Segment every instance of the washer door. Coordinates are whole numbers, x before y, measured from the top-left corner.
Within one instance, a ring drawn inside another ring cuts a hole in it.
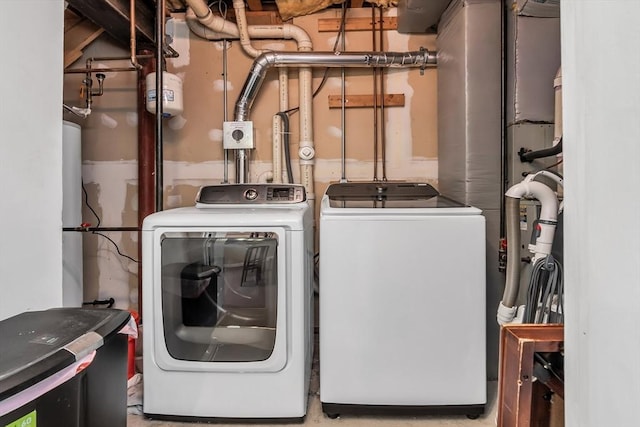
[[[157,362],[160,368],[168,370],[219,371],[253,371],[270,372],[282,370],[286,363],[286,314],[283,309],[286,305],[286,242],[284,229],[256,230],[216,230],[199,231],[159,231],[155,248],[160,248],[154,274],[160,286],[154,289],[154,299],[163,308],[156,318],[161,318],[162,327],[156,322],[155,334]]]

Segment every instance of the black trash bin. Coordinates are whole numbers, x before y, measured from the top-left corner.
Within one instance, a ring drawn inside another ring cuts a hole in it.
[[[127,410],[127,335],[119,332],[128,324],[131,314],[127,311],[104,309],[61,308],[42,311],[23,313],[0,322],[0,427],[125,427]]]

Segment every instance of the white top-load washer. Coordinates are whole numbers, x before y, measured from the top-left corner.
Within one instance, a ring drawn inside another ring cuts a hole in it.
[[[195,207],[179,208],[151,214],[143,222],[143,306],[144,394],[143,411],[147,417],[172,420],[209,421],[224,419],[243,419],[251,422],[261,419],[300,419],[306,414],[313,345],[313,219],[301,185],[230,184],[202,187]]]
[[[381,410],[401,410],[406,413],[445,413],[475,416],[483,412],[486,403],[485,326],[485,220],[479,209],[458,203],[441,195],[431,186],[424,183],[371,182],[331,184],[320,203],[320,396],[324,412],[331,416],[346,413],[375,413]]]

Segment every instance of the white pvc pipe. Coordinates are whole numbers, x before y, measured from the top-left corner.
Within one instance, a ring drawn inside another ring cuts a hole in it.
[[[298,152],[300,165],[300,179],[301,183],[305,188],[307,200],[312,212],[314,212],[315,197],[314,188],[314,174],[313,172],[315,153],[313,134],[312,97],[313,99],[312,86],[312,71],[310,67],[301,67],[299,70],[299,98],[300,106],[299,129],[300,135],[299,148]]]
[[[283,170],[282,169],[283,159],[283,151],[282,147],[283,141],[283,131],[289,131],[283,129],[281,116],[275,115],[273,119],[273,166],[273,183],[282,183]],[[279,71],[279,87],[280,91],[279,106],[279,111],[282,112],[287,111],[289,108],[288,96],[289,92],[288,77],[288,68],[281,68]]]
[[[244,0],[233,0],[233,6],[235,13],[236,17],[236,21],[239,32],[241,45],[244,51],[252,57],[254,58],[265,52],[262,50],[260,50],[253,47],[249,36],[248,25],[246,17],[245,9]]]
[[[234,23],[230,22],[219,16],[211,14],[204,18],[200,18],[193,8],[186,9],[185,18],[188,26],[193,33],[202,38],[209,40],[236,39],[240,39],[240,33],[238,27]],[[249,25],[247,29],[249,36],[253,38],[266,39],[285,39],[295,41],[300,51],[303,47],[307,47],[311,50],[312,43],[310,37],[302,28],[289,24],[268,26],[260,25]],[[188,0],[189,4],[197,2],[200,0]]]
[[[556,195],[553,190],[546,185],[542,183],[534,181],[528,182],[526,180],[513,186],[507,191],[506,196],[514,198],[533,197],[541,202],[541,211],[538,225],[540,228],[533,252],[534,256],[531,263],[534,263],[537,259],[550,255],[557,222],[558,208],[558,200]]]
[[[557,184],[561,186],[564,186],[564,182],[562,177],[552,172],[546,170],[542,170],[528,175],[527,176],[524,180],[524,181],[529,182],[533,181],[539,176],[543,176],[548,178],[552,180]]]
[[[198,0],[186,0],[188,6],[185,16],[188,25],[192,32],[202,38],[209,39],[230,37],[239,38],[239,32],[237,26],[221,17],[213,14],[205,2]],[[219,36],[215,37],[217,32]],[[209,29],[212,33],[208,32]]]
[[[562,120],[562,72],[561,68],[559,68],[554,79],[555,108],[554,121],[554,145],[557,144],[562,136],[563,131]]]
[[[272,173],[274,183],[282,183],[282,130],[282,118],[278,115],[274,115],[272,125],[272,137],[273,145],[272,143],[273,157],[273,175]]]

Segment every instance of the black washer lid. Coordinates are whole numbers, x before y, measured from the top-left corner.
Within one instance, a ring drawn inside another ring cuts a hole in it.
[[[42,311],[26,312],[0,321],[0,401],[19,392],[76,362],[90,352],[102,346],[104,339],[120,331],[128,322],[131,314],[127,311],[108,309],[59,308]]]
[[[368,200],[382,198],[389,200],[422,200],[431,198],[439,195],[439,193],[434,187],[427,183],[395,182],[350,182],[344,183],[331,184],[327,189],[326,193],[331,200],[339,200],[343,201],[356,200]]]

